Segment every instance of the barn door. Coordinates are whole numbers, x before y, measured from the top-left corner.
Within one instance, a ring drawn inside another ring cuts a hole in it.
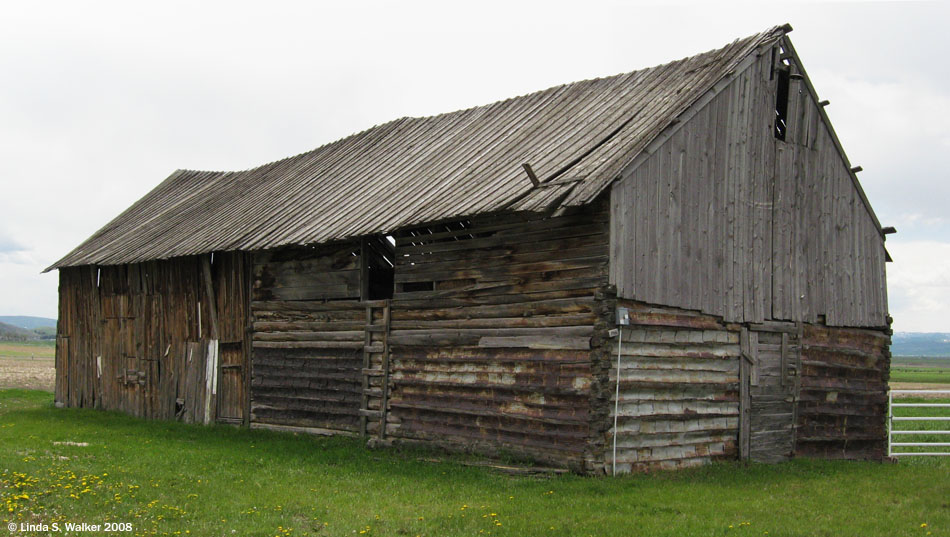
[[[243,423],[244,415],[244,391],[246,368],[244,361],[243,342],[221,342],[219,346],[219,377],[217,389],[217,421],[227,423]]]
[[[786,459],[792,455],[795,439],[796,403],[800,387],[799,376],[801,359],[800,332],[797,324],[771,322],[742,330],[742,364],[740,371],[740,402],[742,419],[740,425],[740,450],[742,457],[764,462],[774,462]]]

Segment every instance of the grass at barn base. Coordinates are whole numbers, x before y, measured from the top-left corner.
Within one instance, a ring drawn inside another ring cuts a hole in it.
[[[919,536],[950,535],[950,459],[902,460],[899,464],[802,460],[774,466],[724,463],[691,470],[609,479],[567,475],[547,478],[510,476],[487,469],[460,465],[450,456],[444,464],[419,461],[434,456],[432,451],[364,449],[359,439],[307,437],[219,426],[210,428],[166,422],[148,422],[107,412],[53,408],[49,393],[20,390],[0,390],[0,519],[44,524],[131,522],[134,535],[242,536],[366,535],[425,536],[589,536],[667,535],[672,536]]]

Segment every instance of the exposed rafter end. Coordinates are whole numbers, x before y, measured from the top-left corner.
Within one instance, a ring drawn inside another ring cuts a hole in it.
[[[534,186],[535,188],[541,185],[540,181],[533,170],[529,163],[523,163],[523,167],[526,173]]]
[[[861,166],[855,166],[850,169],[850,171],[855,174],[856,174],[864,170],[863,169]]]
[[[827,100],[823,100],[818,103],[820,107],[825,107],[829,105],[831,101]]]
[[[788,23],[785,23],[780,27],[782,31],[786,32],[784,33],[789,33],[793,31],[793,27]]]
[[[895,227],[891,226],[886,226],[888,227],[883,227],[881,231],[885,235],[894,234],[898,233]]]

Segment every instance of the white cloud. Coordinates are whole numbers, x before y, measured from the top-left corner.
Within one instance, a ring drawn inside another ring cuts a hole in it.
[[[888,249],[894,259],[887,267],[890,312],[894,320],[894,329],[899,331],[918,332],[950,332],[950,243],[931,241],[920,241],[902,242],[894,240],[887,243]]]

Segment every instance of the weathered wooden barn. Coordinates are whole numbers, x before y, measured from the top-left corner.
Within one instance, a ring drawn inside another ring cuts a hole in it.
[[[794,456],[881,458],[884,454],[884,416],[890,340],[883,231],[791,43],[785,25],[673,63],[620,75],[569,84],[484,106],[432,117],[398,119],[297,156],[239,172],[178,171],[49,269],[60,269],[56,401],[67,406],[121,410],[138,416],[317,433],[367,435],[374,443],[418,443],[491,453],[504,452],[583,472],[622,472],[686,466],[716,459],[779,460]]]

